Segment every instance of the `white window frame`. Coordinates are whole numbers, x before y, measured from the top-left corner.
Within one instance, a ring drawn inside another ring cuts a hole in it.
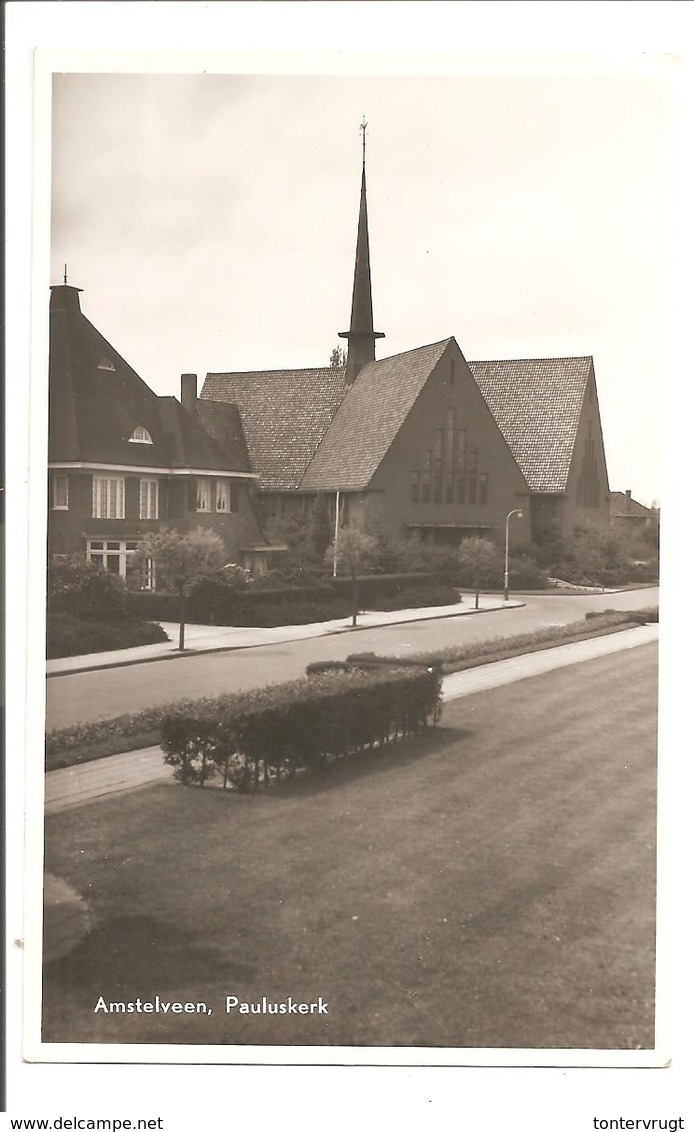
[[[125,477],[117,477],[93,475],[92,502],[92,517],[99,519],[125,519]]]
[[[126,581],[127,575],[127,563],[137,552],[137,540],[114,539],[102,538],[87,539],[86,555],[88,562],[95,562],[100,565],[102,569],[108,570],[108,561],[118,558],[118,576]],[[156,577],[155,564],[152,559],[147,559],[145,566],[144,588],[148,590],[154,590],[156,585]]]
[[[218,479],[216,489],[216,508],[217,512],[226,513],[230,513],[232,499],[230,482],[227,480]]]
[[[159,503],[158,480],[154,478],[141,478],[140,483],[139,516],[141,520],[153,519],[155,520],[159,518]]]
[[[129,438],[129,443],[153,444],[151,436],[148,430],[142,426],[137,426]]]
[[[65,473],[54,473],[52,479],[52,510],[69,510],[69,476]],[[64,485],[64,502],[59,502],[60,495],[59,486]]]
[[[211,484],[209,479],[200,477],[196,480],[196,512],[201,513],[211,513]]]

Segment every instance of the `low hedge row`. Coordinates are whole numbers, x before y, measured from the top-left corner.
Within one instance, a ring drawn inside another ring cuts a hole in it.
[[[381,611],[395,611],[399,609],[411,609],[452,605],[459,603],[461,599],[459,590],[441,583],[430,582],[402,590],[399,594],[385,597],[380,597],[369,603],[369,608]]]
[[[601,611],[590,611],[585,614],[586,620],[592,620],[598,617],[602,617],[609,616],[616,620],[626,621],[631,623],[644,625],[650,623],[657,623],[659,620],[659,607],[648,607],[634,611],[621,611],[609,609]]]
[[[117,621],[99,621],[90,617],[78,617],[65,612],[47,614],[46,627],[46,653],[48,659],[53,659],[128,648],[168,640],[167,635],[159,624],[124,618]]]
[[[212,777],[221,776],[224,790],[230,785],[243,792],[300,769],[319,770],[332,760],[347,757],[416,734],[437,718],[441,691],[441,674],[430,668],[398,668],[390,667],[375,671],[353,668],[319,672],[307,678],[203,702],[196,710],[173,711],[161,720],[161,745],[179,783],[203,786]]]
[[[188,621],[208,624],[263,627],[280,624],[296,624],[338,618],[351,612],[351,579],[339,577],[317,585],[264,588],[261,580],[246,588],[235,588],[210,579],[201,582],[187,600],[186,614]],[[391,575],[370,575],[358,578],[360,606],[378,608],[377,601],[395,600],[394,608],[405,608],[397,603],[399,594],[433,584],[431,575],[416,573]],[[132,610],[141,616],[156,620],[177,621],[179,617],[179,598],[176,594],[140,592],[128,595]]]
[[[510,647],[516,655],[607,633],[657,620],[657,609],[630,611],[598,611],[587,614],[583,619],[561,625],[550,625],[511,637],[496,637],[414,654],[409,659],[412,664],[439,666],[445,674],[478,664],[488,663],[508,654]],[[356,655],[347,660],[357,660]],[[395,659],[385,657],[386,661]]]

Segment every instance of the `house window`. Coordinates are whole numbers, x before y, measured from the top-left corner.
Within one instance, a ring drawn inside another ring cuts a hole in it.
[[[93,476],[93,496],[92,517],[102,519],[123,519],[125,515],[125,482],[123,477],[109,478],[111,477]]]
[[[137,541],[114,540],[87,540],[87,559],[94,564],[122,578],[133,588],[155,589],[155,572],[153,560],[147,560],[144,566],[144,572],[136,566],[135,557],[138,547]]]
[[[65,474],[54,474],[52,482],[52,508],[56,510],[61,509],[67,510],[69,507],[69,477]]]
[[[129,438],[129,442],[134,443],[152,444],[153,442],[150,434],[148,430],[142,426],[137,426],[133,431]]]
[[[158,519],[158,481],[155,479],[140,479],[140,498],[139,515],[140,519]]]
[[[219,512],[228,512],[232,509],[231,502],[231,485],[229,480],[217,480],[216,495],[216,510]]]
[[[201,478],[197,480],[196,491],[196,512],[211,512],[211,487],[210,480]]]

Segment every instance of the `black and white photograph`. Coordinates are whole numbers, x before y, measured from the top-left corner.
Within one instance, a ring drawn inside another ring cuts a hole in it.
[[[480,1049],[654,1050],[655,1044],[656,655],[658,628],[658,404],[651,390],[662,346],[657,323],[646,344],[633,334],[659,300],[665,90],[653,77],[439,77],[103,73],[53,74],[48,459],[47,687],[42,1042],[50,1044],[394,1047]]]
[[[667,495],[665,420],[672,354],[670,316],[676,62],[661,56],[527,60],[331,56],[313,67],[295,56],[233,53],[54,52],[36,56],[33,204],[28,689],[26,769],[24,1057],[29,1063],[144,1063],[166,1065],[664,1069],[670,1058],[669,902],[674,897],[663,848],[672,762],[659,700],[661,505]]]

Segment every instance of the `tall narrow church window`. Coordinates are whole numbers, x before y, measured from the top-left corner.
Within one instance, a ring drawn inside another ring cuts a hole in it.
[[[488,473],[482,473],[479,477],[479,501],[480,505],[486,505],[488,502]]]
[[[469,504],[477,504],[477,499],[478,474],[477,469],[477,451],[471,451],[469,455],[468,488]]]
[[[443,465],[444,443],[444,429],[437,429],[435,432],[435,441],[433,465],[433,503],[441,503],[442,498]]]
[[[454,500],[454,476],[455,454],[455,409],[451,407],[447,410],[446,437],[445,474],[444,497],[446,503],[452,503]]]
[[[457,435],[456,485],[456,502],[460,504],[464,504],[466,500],[466,475],[467,471],[466,458],[466,430],[460,430]]]
[[[428,450],[423,453],[423,463],[421,479],[421,503],[427,503],[431,502],[431,451]]]
[[[411,473],[411,502],[416,503],[420,503],[420,474],[417,470]]]

